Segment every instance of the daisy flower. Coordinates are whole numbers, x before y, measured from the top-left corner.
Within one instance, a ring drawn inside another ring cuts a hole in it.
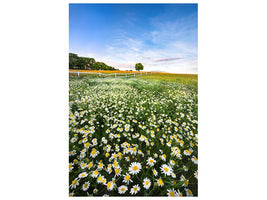
[[[164,161],[166,161],[166,154],[164,154],[159,157]]]
[[[194,155],[191,160],[192,160],[194,164],[198,164],[198,160]]]
[[[102,183],[103,178],[104,177],[100,175],[99,177],[98,175],[97,182],[98,183]]]
[[[173,169],[169,166],[165,164],[163,164],[160,169],[161,169],[161,173],[165,175],[165,176],[168,175],[166,176],[171,176],[172,172],[173,174]]]
[[[130,194],[131,192],[131,195],[137,194],[140,190],[140,188],[138,184],[136,185],[134,185],[131,189]]]
[[[71,171],[74,167],[73,168],[73,163],[69,163],[69,171]]]
[[[121,185],[118,189],[118,193],[120,194],[124,194],[128,189],[128,187],[124,185]]]
[[[194,176],[197,180],[198,178],[198,171],[199,170],[195,171]]]
[[[111,181],[109,182],[108,182],[106,186],[107,186],[107,190],[111,191],[112,189],[113,191],[114,185],[112,181]]]
[[[84,183],[82,187],[83,191],[87,191],[90,185],[90,183],[88,181]]]
[[[75,189],[77,185],[78,187],[79,183],[79,182],[77,178],[73,180],[70,186],[72,188],[70,189]]]
[[[153,175],[156,176],[158,175],[158,173],[154,168],[153,170]]]
[[[79,174],[78,177],[80,178],[84,178],[88,176],[87,172],[83,172]]]
[[[155,160],[151,157],[150,156],[147,160],[147,165],[151,166],[150,167],[154,166],[154,165],[156,162],[156,160]]]
[[[128,171],[130,172],[128,173],[135,175],[133,174],[138,174],[140,172],[141,168],[142,168],[140,163],[138,162],[135,162],[131,163],[131,164]]]
[[[164,183],[162,179],[160,177],[157,181],[157,184],[161,187],[165,186],[164,185]]]
[[[115,177],[118,176],[122,175],[121,174],[121,168],[119,167],[114,170],[115,172]]]
[[[80,165],[81,169],[85,169],[87,167],[86,163],[82,162]]]
[[[127,175],[124,175],[124,178],[122,182],[126,182],[124,183],[129,184],[129,182],[134,182],[131,180],[131,176],[129,174],[125,174]]]
[[[179,197],[182,197],[183,196],[181,192],[178,190],[177,192]]]
[[[184,150],[184,154],[188,156],[192,155],[190,154],[192,153],[188,150]]]
[[[177,197],[178,195],[178,193],[173,189],[167,189],[167,193],[168,191],[167,195],[170,197]]]
[[[175,161],[174,160],[170,160],[170,165],[173,166],[175,165]]]
[[[97,177],[99,174],[98,170],[94,170],[96,171],[93,171],[91,175],[93,178],[97,178]]]
[[[186,194],[186,196],[193,196],[192,191],[189,189],[185,188]]]
[[[143,181],[143,185],[145,189],[149,189],[149,188],[151,185],[151,181],[147,178],[146,177]]]

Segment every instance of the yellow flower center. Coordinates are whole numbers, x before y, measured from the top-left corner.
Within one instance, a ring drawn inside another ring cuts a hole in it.
[[[102,177],[100,175],[98,178],[98,181],[101,181],[102,179]]]
[[[126,175],[125,179],[128,181],[130,178],[130,176],[128,175]]]
[[[148,162],[153,163],[153,160],[152,159]]]
[[[97,175],[98,173],[98,171],[94,171],[94,175]]]
[[[92,167],[92,163],[89,163],[88,166],[90,169]]]
[[[121,191],[125,191],[125,188],[121,188]]]
[[[76,185],[77,181],[76,179],[72,181],[72,185]]]
[[[179,197],[182,197],[182,194],[180,192]]]
[[[103,165],[101,162],[99,165],[100,169]]]
[[[132,190],[137,191],[137,187],[136,187]]]
[[[115,173],[118,174],[119,173],[119,169],[115,169]]]
[[[191,196],[192,193],[191,190],[188,190],[188,192]]]
[[[159,179],[158,183],[160,184],[158,185],[162,185],[163,183],[162,179]]]
[[[73,167],[72,166],[72,164],[69,164],[69,168]]]
[[[172,190],[170,193],[170,196],[175,196],[174,192]]]
[[[84,185],[84,188],[87,188],[88,184],[86,182]]]
[[[133,166],[133,170],[135,171],[139,168],[137,166]]]
[[[149,182],[147,181],[146,180],[145,185],[149,185]]]
[[[86,174],[81,174],[82,177],[86,176],[84,175]]]
[[[108,182],[107,184],[107,188],[110,188],[111,186],[111,182]]]
[[[164,169],[167,173],[169,170],[166,166]]]

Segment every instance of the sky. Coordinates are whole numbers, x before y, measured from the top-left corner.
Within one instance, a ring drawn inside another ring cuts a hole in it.
[[[139,62],[143,64],[145,71],[161,71],[175,73],[190,73],[197,74],[198,23],[197,4],[69,4],[69,52],[78,54],[78,56],[92,57],[96,60],[121,70],[134,70],[135,64]]]

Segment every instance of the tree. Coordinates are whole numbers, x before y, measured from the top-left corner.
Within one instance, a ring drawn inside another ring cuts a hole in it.
[[[135,68],[137,71],[143,70],[144,68],[144,66],[140,63],[136,63]]]

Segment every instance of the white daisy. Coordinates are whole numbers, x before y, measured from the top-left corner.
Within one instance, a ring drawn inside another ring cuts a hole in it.
[[[167,189],[167,193],[168,191],[167,195],[170,197],[177,197],[178,195],[177,191],[176,191],[173,189]]]
[[[140,172],[141,168],[142,168],[140,163],[136,162],[135,162],[131,163],[131,164],[128,171],[130,172],[128,173],[135,175],[133,174],[138,174]]]
[[[78,187],[79,183],[79,182],[77,178],[73,180],[70,186],[71,189],[75,189],[77,185]]]
[[[88,176],[87,172],[83,172],[79,174],[78,177],[80,178],[84,178]]]
[[[153,170],[153,174],[155,177],[159,174],[158,173],[154,168]]]
[[[82,187],[83,191],[89,190],[88,189],[90,185],[90,183],[88,181],[84,183]]]
[[[198,159],[194,156],[190,159],[192,160],[194,164],[198,164]]]
[[[134,182],[131,180],[131,176],[129,174],[125,174],[127,175],[124,175],[123,183],[124,182],[127,184],[129,184],[129,182]]]
[[[146,177],[143,181],[143,185],[145,189],[149,189],[149,188],[151,185],[151,181],[147,178]]]
[[[156,162],[156,160],[155,160],[151,157],[150,156],[147,160],[147,165],[151,166],[150,167],[154,166],[154,165]]]
[[[163,164],[160,169],[161,169],[161,173],[165,175],[165,176],[168,175],[166,176],[171,176],[172,172],[173,174],[173,169],[169,166],[165,164]]]
[[[186,195],[187,196],[193,196],[193,194],[191,190],[186,188],[185,187]]]
[[[165,186],[164,185],[164,183],[162,179],[160,177],[157,181],[157,184],[161,187]]]
[[[118,189],[118,193],[120,194],[124,194],[128,189],[128,187],[124,185],[121,185]]]
[[[130,193],[132,194],[130,195],[137,194],[140,190],[140,188],[138,184],[136,185],[134,185],[131,189]]]
[[[91,175],[93,178],[97,178],[99,174],[98,170],[94,170],[96,171],[93,171]]]
[[[111,191],[112,189],[113,191],[114,185],[112,181],[111,181],[107,183],[107,190]]]

